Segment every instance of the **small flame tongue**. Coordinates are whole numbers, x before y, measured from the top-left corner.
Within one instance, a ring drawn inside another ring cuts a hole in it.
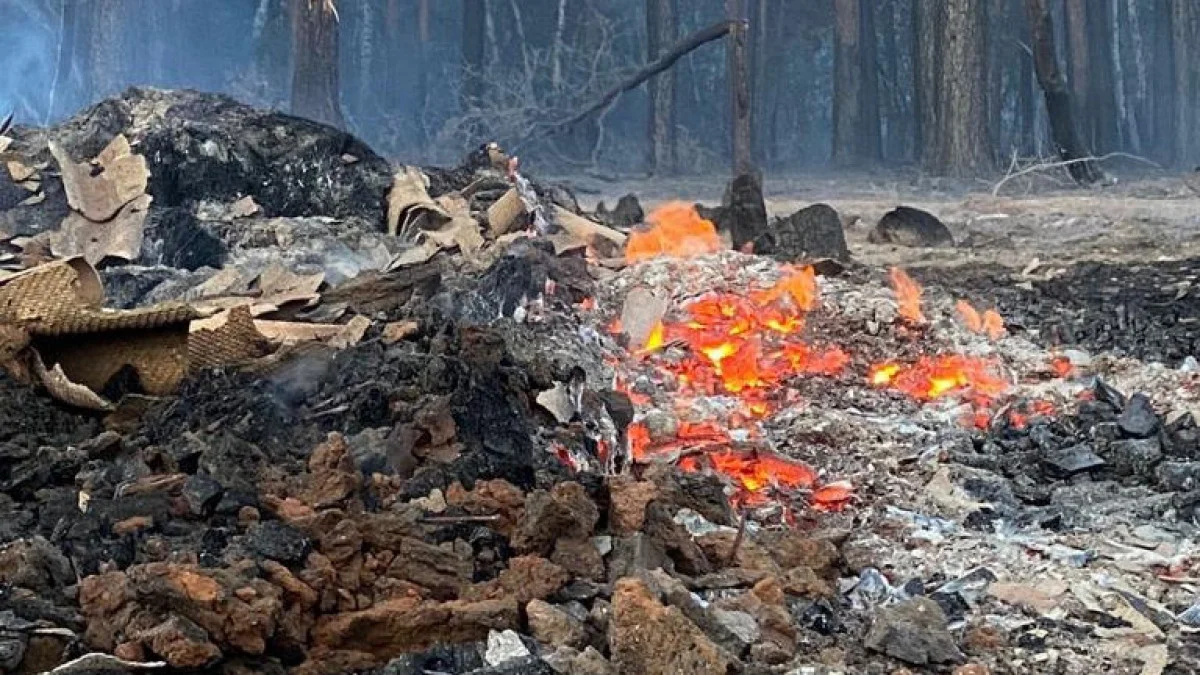
[[[892,267],[889,272],[889,278],[897,299],[900,315],[907,320],[915,324],[922,324],[926,321],[921,309],[922,288],[908,274],[898,267]]]
[[[685,258],[717,252],[725,248],[713,223],[700,217],[694,206],[679,202],[672,202],[659,207],[646,218],[650,228],[631,233],[626,244],[625,258],[628,264],[662,256]]]

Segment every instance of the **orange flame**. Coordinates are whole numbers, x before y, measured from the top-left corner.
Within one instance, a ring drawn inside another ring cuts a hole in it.
[[[972,332],[986,335],[993,341],[999,340],[1005,333],[1004,321],[998,312],[992,309],[987,310],[981,315],[967,300],[959,300],[956,304],[956,310],[962,323]]]
[[[956,304],[956,310],[960,319],[966,328],[972,332],[977,333],[982,332],[983,326],[982,320],[978,312],[970,303],[965,300],[959,300]]]
[[[711,222],[700,217],[693,206],[682,202],[672,202],[659,207],[647,217],[650,229],[632,232],[627,240],[625,255],[627,264],[662,256],[685,258],[717,252],[723,249],[724,245]]]
[[[999,340],[1006,332],[1003,319],[997,311],[988,309],[984,313],[982,319],[982,331],[993,341]]]
[[[936,399],[957,391],[970,390],[983,397],[1001,396],[1010,386],[1006,380],[992,372],[990,363],[986,360],[955,354],[932,357],[922,357],[914,364],[907,366],[894,363],[879,364],[871,368],[867,380],[876,387],[887,387],[901,391],[916,399],[926,401]]]
[[[922,290],[919,284],[912,279],[901,269],[897,267],[892,267],[889,272],[889,276],[892,287],[897,297],[900,315],[911,323],[926,323],[921,310],[921,300]]]

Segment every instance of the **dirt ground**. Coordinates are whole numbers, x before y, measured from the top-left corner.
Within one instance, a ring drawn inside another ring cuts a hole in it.
[[[992,196],[994,182],[979,181],[973,185],[939,181],[916,175],[838,174],[813,174],[767,177],[765,187],[768,210],[774,216],[786,215],[813,203],[827,202],[842,214],[852,254],[858,261],[869,265],[940,266],[993,263],[1021,270],[1036,260],[1042,265],[1085,261],[1140,262],[1181,259],[1200,255],[1200,178],[1181,174],[1160,173],[1120,179],[1114,184],[1092,189],[1075,188],[1044,179],[1034,186],[1017,179],[1004,185],[999,196]],[[720,202],[724,177],[645,181],[572,179],[586,209],[603,200],[612,205],[621,194],[635,192],[648,209],[659,203],[675,199],[711,204]],[[951,249],[914,249],[868,244],[866,235],[883,214],[901,204],[928,210],[943,220],[954,234],[958,247]]]

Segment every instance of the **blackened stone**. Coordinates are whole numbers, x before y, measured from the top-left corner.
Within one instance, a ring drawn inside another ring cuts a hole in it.
[[[623,577],[632,575],[639,570],[652,570],[661,568],[669,572],[674,572],[674,563],[661,546],[647,535],[640,532],[629,536],[616,538],[613,545],[613,549],[609,563],[609,579],[611,583]]]
[[[1097,378],[1093,389],[1096,401],[1107,404],[1119,411],[1125,407],[1126,403],[1126,397],[1121,392],[1109,385],[1101,379]]]
[[[1053,449],[1046,453],[1042,461],[1051,472],[1063,477],[1067,477],[1082,472],[1102,467],[1105,463],[1103,459],[1093,451],[1088,444],[1079,444],[1070,447]]]
[[[1127,405],[1119,417],[1117,423],[1122,432],[1127,436],[1135,438],[1146,438],[1155,434],[1159,428],[1159,420],[1147,396],[1141,393],[1135,393],[1129,400]]]
[[[594,215],[604,224],[617,229],[627,230],[644,221],[645,213],[636,196],[631,193],[621,197],[615,207],[610,212],[602,201],[598,206]]]
[[[196,516],[206,516],[212,514],[224,494],[224,490],[220,483],[207,474],[196,474],[188,478],[184,483],[182,493],[191,513]]]
[[[970,607],[962,595],[956,592],[944,592],[938,591],[929,596],[941,609],[945,615],[947,620],[951,622],[955,622],[963,620]]]
[[[942,221],[929,212],[906,206],[900,206],[883,216],[869,235],[869,241],[878,244],[891,244],[908,247],[954,247],[954,242],[952,234]]]
[[[559,590],[550,598],[554,603],[559,604],[566,602],[577,601],[581,602],[591,600],[599,595],[603,589],[599,584],[584,580],[574,580]]]
[[[278,521],[266,521],[251,528],[247,534],[247,547],[252,551],[264,557],[276,560],[283,563],[292,564],[302,562],[309,552],[310,542],[301,532],[290,526]]]
[[[438,646],[420,654],[406,654],[390,661],[387,665],[372,672],[376,675],[424,675],[431,672],[454,673],[466,673],[485,667],[481,647],[473,643]]]
[[[149,265],[163,265],[173,268],[194,270],[204,267],[221,268],[227,259],[227,248],[223,241],[200,224],[192,209],[182,208],[151,209],[147,220],[145,234],[146,238],[140,262]]]
[[[1200,488],[1200,462],[1181,462],[1167,461],[1158,465],[1155,472],[1160,483],[1169,490],[1188,491]]]
[[[899,604],[881,608],[865,640],[866,647],[913,665],[921,665],[962,662],[965,658],[948,630],[946,617],[937,603],[928,598],[916,598]]]
[[[809,260],[821,258],[830,258],[841,261],[849,260],[850,255],[840,217],[833,208],[825,204],[816,204],[800,210],[786,217],[775,220],[772,227],[774,233],[775,245],[772,253],[777,259],[786,261]]]
[[[205,531],[201,538],[199,549],[199,562],[202,566],[214,568],[223,566],[223,554],[228,544],[229,537],[228,532],[220,528],[213,528]]]
[[[819,599],[811,602],[805,599],[788,597],[789,609],[798,626],[814,631],[822,635],[828,635],[845,630],[833,605],[826,599]]]
[[[1154,468],[1163,455],[1160,442],[1156,437],[1119,440],[1111,443],[1104,447],[1102,454],[1118,475],[1125,476],[1148,476],[1153,474]]]

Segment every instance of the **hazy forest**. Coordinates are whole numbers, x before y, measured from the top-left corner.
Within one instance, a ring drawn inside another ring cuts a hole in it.
[[[1192,0],[335,0],[1,0],[6,66],[0,73],[0,107],[14,110],[17,123],[45,125],[132,84],[207,90],[344,126],[388,156],[449,164],[482,141],[495,140],[521,153],[528,164],[560,170],[707,174],[727,172],[737,136],[755,167],[774,172],[819,168],[916,168],[937,176],[980,176],[1002,171],[1016,158],[1125,154],[1171,168],[1200,164],[1200,4]],[[691,35],[730,27],[731,39],[714,39],[687,52],[669,70],[574,121],[578,112]],[[1050,121],[1046,100],[1063,119]],[[735,99],[745,101],[744,112],[733,113]]]

